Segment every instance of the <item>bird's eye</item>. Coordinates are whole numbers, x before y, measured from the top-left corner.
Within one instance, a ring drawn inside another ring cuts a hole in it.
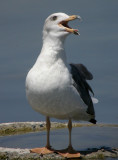
[[[54,22],[57,18],[57,16],[53,16],[52,19]]]

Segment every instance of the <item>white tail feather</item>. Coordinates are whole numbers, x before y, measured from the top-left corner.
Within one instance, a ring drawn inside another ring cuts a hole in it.
[[[93,97],[90,98],[92,98],[92,102],[95,104],[99,102],[99,100]]]

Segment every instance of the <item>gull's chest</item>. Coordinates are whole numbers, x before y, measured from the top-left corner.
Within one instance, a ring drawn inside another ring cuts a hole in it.
[[[42,94],[46,93],[48,94],[54,92],[54,90],[60,89],[64,89],[64,87],[67,87],[71,82],[71,77],[68,68],[64,65],[58,62],[51,66],[45,65],[38,68],[32,68],[27,77],[27,87],[29,90],[38,94]]]

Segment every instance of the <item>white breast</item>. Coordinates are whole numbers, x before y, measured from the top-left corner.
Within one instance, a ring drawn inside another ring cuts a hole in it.
[[[66,119],[70,118],[79,120],[90,119],[89,115],[86,113],[87,107],[81,98],[77,91],[73,86],[73,81],[67,65],[65,53],[63,48],[59,47],[55,47],[56,45],[51,46],[51,42],[50,45],[46,43],[47,46],[43,46],[41,53],[32,69],[29,72],[26,79],[26,92],[27,98],[29,102],[33,109],[42,114],[46,116],[62,119]]]
[[[37,69],[35,65],[29,72],[26,81],[26,91],[28,100],[33,109],[47,116],[63,119],[67,119],[70,117],[74,119],[74,117],[78,117],[78,114],[82,113],[84,113],[86,109],[86,106],[81,99],[75,88],[73,87],[72,83],[72,78],[67,67],[65,66],[64,65],[62,61],[61,60],[56,62],[53,66],[44,65],[45,67],[38,68]],[[82,114],[79,118],[80,120],[82,115]]]

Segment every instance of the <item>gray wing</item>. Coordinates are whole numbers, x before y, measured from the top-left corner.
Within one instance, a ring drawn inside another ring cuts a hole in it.
[[[91,115],[95,115],[94,107],[93,104],[89,91],[92,92],[93,96],[94,95],[93,91],[89,84],[88,84],[86,80],[90,80],[94,78],[93,77],[92,75],[83,64],[70,64],[71,68],[71,71],[72,77],[74,81],[73,87],[74,86],[76,88],[85,104],[88,106],[87,111],[87,113]],[[92,123],[96,123],[96,121],[97,120],[94,119],[90,120]]]

